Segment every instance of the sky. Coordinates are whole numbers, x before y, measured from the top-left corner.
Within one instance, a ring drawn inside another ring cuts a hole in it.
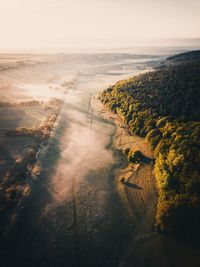
[[[140,42],[148,39],[169,38],[196,38],[200,37],[200,0],[0,0],[0,31],[1,37],[0,48],[9,49],[28,48],[56,48],[76,46],[109,45],[116,44],[121,45],[133,42]]]

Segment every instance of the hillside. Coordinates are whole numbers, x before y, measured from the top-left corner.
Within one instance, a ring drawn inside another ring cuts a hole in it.
[[[193,51],[187,52],[172,56],[168,57],[165,61],[165,63],[177,64],[185,62],[192,61],[200,60],[200,50],[197,50]]]
[[[157,112],[159,116],[171,116],[175,119],[176,118],[181,118],[187,120],[192,120],[199,121],[200,119],[200,72],[200,60],[193,62],[189,61],[182,64],[177,65],[173,65],[163,68],[157,70],[152,72],[140,75],[131,79],[127,81],[126,80],[124,85],[123,82],[119,82],[115,87],[118,87],[118,92],[126,92],[143,106],[146,108],[150,108],[152,112]]]
[[[159,194],[156,217],[156,226],[163,231],[171,231],[183,235],[193,241],[198,241],[200,234],[199,226],[200,222],[200,169],[199,165],[200,157],[200,97],[200,61],[199,56],[193,57],[194,52],[189,52],[173,58],[174,63],[166,65],[151,72],[134,77],[128,80],[124,80],[107,89],[101,94],[100,98],[103,103],[119,115],[128,126],[130,133],[138,135],[146,138],[154,150],[155,159],[154,172],[156,177],[157,187]],[[182,63],[177,63],[181,57]],[[199,55],[199,51],[195,53]]]

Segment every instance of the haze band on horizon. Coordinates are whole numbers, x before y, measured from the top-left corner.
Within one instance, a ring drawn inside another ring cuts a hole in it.
[[[164,45],[181,43],[179,39],[170,39],[173,38],[198,38],[200,29],[200,1],[196,0],[170,0],[166,1],[162,0],[90,0],[62,0],[58,1],[52,0],[0,0],[0,21],[1,43],[0,48],[2,52],[7,51],[31,51],[38,50],[60,52],[66,52],[70,48],[76,49],[94,47],[118,47],[123,46],[164,44]]]

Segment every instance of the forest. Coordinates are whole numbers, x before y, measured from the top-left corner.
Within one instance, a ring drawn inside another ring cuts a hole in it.
[[[159,231],[170,232],[180,235],[193,242],[198,242],[200,235],[200,158],[200,61],[200,51],[193,51],[168,58],[152,71],[129,79],[120,81],[102,92],[99,99],[114,112],[118,114],[127,125],[130,133],[146,138],[154,151],[155,160],[154,169],[159,197],[158,198],[156,217],[156,227]]]

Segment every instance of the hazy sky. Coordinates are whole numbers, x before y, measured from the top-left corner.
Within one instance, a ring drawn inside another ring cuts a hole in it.
[[[126,43],[128,39],[139,38],[197,37],[200,37],[200,0],[0,0],[0,31],[1,37],[0,48],[28,48],[61,47],[85,44],[100,44],[106,40],[112,41],[113,40]]]

